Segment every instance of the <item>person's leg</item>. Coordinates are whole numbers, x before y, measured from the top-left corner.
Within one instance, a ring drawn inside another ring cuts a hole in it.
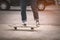
[[[37,22],[39,22],[38,10],[37,5],[37,0],[31,0],[31,7],[33,12],[34,20]]]
[[[22,21],[25,25],[26,20],[27,22],[26,11],[26,0],[20,0],[21,4],[21,13]]]

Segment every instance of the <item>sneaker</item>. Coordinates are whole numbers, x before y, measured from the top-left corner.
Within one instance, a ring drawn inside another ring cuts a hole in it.
[[[23,24],[23,26],[26,26],[26,24]]]
[[[39,20],[37,18],[36,22],[36,26],[37,26],[41,25],[39,24]]]
[[[36,22],[36,25],[39,25],[39,22]]]
[[[24,21],[23,22],[23,26],[26,26],[26,23],[28,22]]]

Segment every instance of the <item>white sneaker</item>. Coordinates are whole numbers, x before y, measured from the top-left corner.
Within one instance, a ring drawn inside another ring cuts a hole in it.
[[[23,26],[26,26],[27,22],[25,21],[22,22]]]
[[[39,22],[36,22],[36,25],[39,25]]]
[[[37,18],[36,22],[36,26],[37,26],[41,25],[39,24],[39,20]]]

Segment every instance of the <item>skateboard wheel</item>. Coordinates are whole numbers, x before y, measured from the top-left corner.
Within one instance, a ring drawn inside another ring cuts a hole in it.
[[[32,30],[34,30],[33,26],[31,29]]]
[[[17,27],[14,27],[15,30],[17,30]]]

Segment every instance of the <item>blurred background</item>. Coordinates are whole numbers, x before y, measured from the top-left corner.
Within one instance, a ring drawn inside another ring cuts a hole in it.
[[[20,27],[17,27],[17,30],[15,30],[13,26],[20,26],[22,25],[21,14],[20,1],[21,0],[0,0],[0,40],[60,40],[60,0],[39,0],[37,1],[38,7],[37,5],[38,9],[39,21],[40,25],[38,26],[40,27],[34,28],[34,31],[33,29],[32,31],[30,27],[27,28],[23,27],[24,28]],[[34,27],[36,26],[33,26],[34,25],[36,25],[36,23],[35,23],[32,10],[30,6],[30,2],[28,0],[27,5],[27,11],[26,9],[27,17],[27,25],[31,25]],[[8,25],[12,25],[12,27],[10,26]]]

